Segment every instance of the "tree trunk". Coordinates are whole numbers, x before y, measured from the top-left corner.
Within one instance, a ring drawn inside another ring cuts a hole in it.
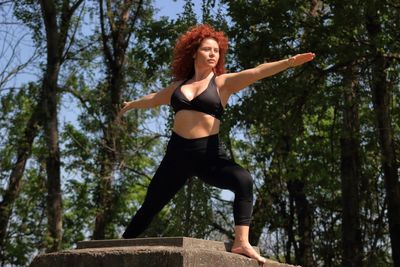
[[[295,206],[293,197],[290,193],[288,197],[289,207],[289,213],[285,221],[287,234],[288,237],[286,242],[286,246],[285,259],[286,263],[294,263],[291,254],[292,256],[292,245],[294,249],[294,256],[295,256],[294,260],[295,262],[299,262],[299,251],[295,238]]]
[[[400,265],[400,190],[398,170],[398,164],[396,158],[395,144],[393,134],[393,130],[391,125],[390,108],[390,100],[392,88],[386,77],[386,72],[389,66],[389,61],[383,55],[383,48],[379,46],[380,39],[383,34],[378,11],[379,7],[377,2],[371,0],[367,7],[366,26],[371,43],[372,55],[373,59],[371,67],[371,73],[372,77],[371,87],[373,95],[373,99],[374,109],[376,116],[378,131],[378,135],[381,152],[382,169],[386,192],[386,197],[388,205],[388,216],[392,255],[394,266],[399,267]]]
[[[93,234],[93,239],[104,239],[106,236],[106,229],[110,224],[115,211],[114,204],[114,200],[117,196],[112,187],[112,183],[114,168],[118,161],[119,141],[119,125],[116,119],[121,101],[122,89],[124,88],[125,80],[124,71],[125,55],[132,31],[132,27],[138,18],[142,5],[142,1],[137,2],[130,0],[125,0],[123,4],[115,4],[120,6],[112,8],[113,3],[109,0],[105,0],[107,9],[104,13],[103,6],[104,0],[99,0],[101,30],[103,47],[103,53],[107,68],[107,74],[108,86],[106,89],[110,98],[105,101],[106,105],[103,111],[107,120],[103,130],[104,135],[103,138],[105,145],[99,150],[101,161],[101,175],[97,192],[98,211],[96,215],[95,224],[95,228]],[[105,18],[107,19],[110,26],[110,33],[106,33]],[[136,8],[132,15],[131,12],[134,7]],[[121,12],[114,12],[116,8]]]
[[[32,146],[34,140],[38,133],[39,129],[39,120],[41,108],[41,103],[39,102],[32,113],[30,118],[24,131],[23,136],[18,143],[19,146],[16,148],[17,152],[17,158],[12,169],[9,180],[9,184],[3,195],[3,199],[0,203],[0,247],[4,246],[7,230],[8,224],[11,216],[14,203],[20,192],[21,180],[25,169],[26,163],[31,154]],[[0,252],[0,262],[3,262],[3,249]]]
[[[312,223],[311,208],[304,191],[304,183],[299,180],[295,180],[291,181],[288,181],[287,185],[290,196],[294,199],[295,204],[295,208],[298,222],[298,233],[300,238],[299,243],[299,251],[296,257],[296,263],[304,267],[309,267],[316,266],[313,258],[312,251]]]
[[[77,0],[70,8],[69,1],[63,1],[62,8],[60,14],[57,10],[56,4],[50,0],[41,0],[40,3],[46,33],[47,55],[47,62],[42,85],[43,107],[43,118],[44,135],[48,152],[46,159],[47,185],[48,194],[47,199],[48,229],[49,238],[48,251],[56,251],[60,249],[62,238],[62,204],[61,189],[60,166],[60,155],[58,135],[58,116],[57,101],[58,78],[65,48],[72,15],[82,2],[82,0]]]
[[[359,191],[361,172],[361,168],[359,150],[359,129],[360,125],[358,111],[358,101],[355,77],[353,73],[353,66],[349,66],[346,71],[344,79],[344,95],[342,132],[340,141],[341,145],[341,176],[342,198],[342,250],[342,266],[351,267],[362,267],[362,250],[360,219],[360,196]]]
[[[251,230],[249,234],[249,242],[253,245],[259,244],[258,243],[260,238],[263,230],[268,219],[267,214],[265,211],[266,208],[270,207],[267,202],[267,189],[266,191],[267,184],[268,183],[264,182],[259,191],[260,192],[256,198],[253,210],[253,218],[251,224]],[[266,181],[267,179],[263,180]],[[265,193],[260,193],[263,192]]]
[[[43,118],[44,134],[48,153],[46,157],[47,187],[47,210],[49,243],[47,249],[49,251],[55,251],[60,250],[62,234],[62,207],[60,177],[60,159],[58,135],[57,104],[57,86],[58,76],[60,68],[61,58],[59,54],[59,31],[57,23],[57,12],[54,3],[51,1],[41,0],[41,5],[42,13],[46,31],[47,53],[47,63],[42,85],[42,89],[44,98],[43,109]]]
[[[188,180],[185,190],[185,196],[186,194],[185,201],[185,212],[183,220],[183,227],[182,231],[184,236],[190,236],[192,225],[192,217],[193,201],[192,202],[194,192],[193,188],[194,184],[193,185],[194,182],[192,178]]]

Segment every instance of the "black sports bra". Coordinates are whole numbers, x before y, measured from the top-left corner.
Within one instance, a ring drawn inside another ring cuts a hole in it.
[[[220,120],[224,112],[219,95],[217,91],[217,87],[215,81],[215,74],[211,79],[206,89],[193,99],[189,101],[181,91],[181,87],[189,80],[185,80],[182,84],[177,87],[171,96],[170,102],[173,109],[175,113],[181,110],[193,110],[205,113],[210,115]]]

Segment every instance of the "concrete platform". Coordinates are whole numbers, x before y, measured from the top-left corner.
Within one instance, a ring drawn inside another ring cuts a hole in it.
[[[160,246],[175,247],[179,247],[187,249],[207,249],[217,251],[221,251],[228,252],[231,250],[232,244],[231,242],[226,242],[207,240],[193,238],[183,237],[165,237],[163,238],[147,238],[125,239],[98,240],[83,241],[77,242],[77,249],[90,248],[120,247],[135,246]],[[257,246],[253,248],[259,253],[261,252]]]
[[[34,259],[30,266],[33,267],[125,267],[244,267],[259,267],[258,262],[247,257],[229,252],[231,244],[227,243],[183,237],[172,237],[170,238],[146,238],[115,240],[83,241],[78,243],[77,249],[39,255]],[[272,261],[268,261],[263,267],[294,267],[291,265],[283,264]]]

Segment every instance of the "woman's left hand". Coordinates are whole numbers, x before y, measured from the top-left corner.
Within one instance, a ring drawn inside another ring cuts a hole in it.
[[[315,54],[310,52],[308,53],[298,54],[292,57],[287,59],[287,60],[289,67],[295,67],[301,65],[314,59],[315,58]]]

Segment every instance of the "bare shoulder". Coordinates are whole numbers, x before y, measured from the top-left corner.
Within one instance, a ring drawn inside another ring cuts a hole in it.
[[[228,74],[222,74],[220,75],[215,77],[215,82],[219,90],[224,90],[225,86],[226,79],[227,75],[230,75]]]
[[[231,91],[228,84],[227,86],[227,77],[231,74],[222,74],[218,76],[216,76],[215,81],[217,87],[220,95],[221,101],[225,107],[228,100],[229,98],[232,93],[232,89]]]
[[[182,83],[185,81],[181,80],[177,80],[179,81],[174,81],[171,83],[170,84],[168,87],[170,87],[174,88],[174,89]]]

